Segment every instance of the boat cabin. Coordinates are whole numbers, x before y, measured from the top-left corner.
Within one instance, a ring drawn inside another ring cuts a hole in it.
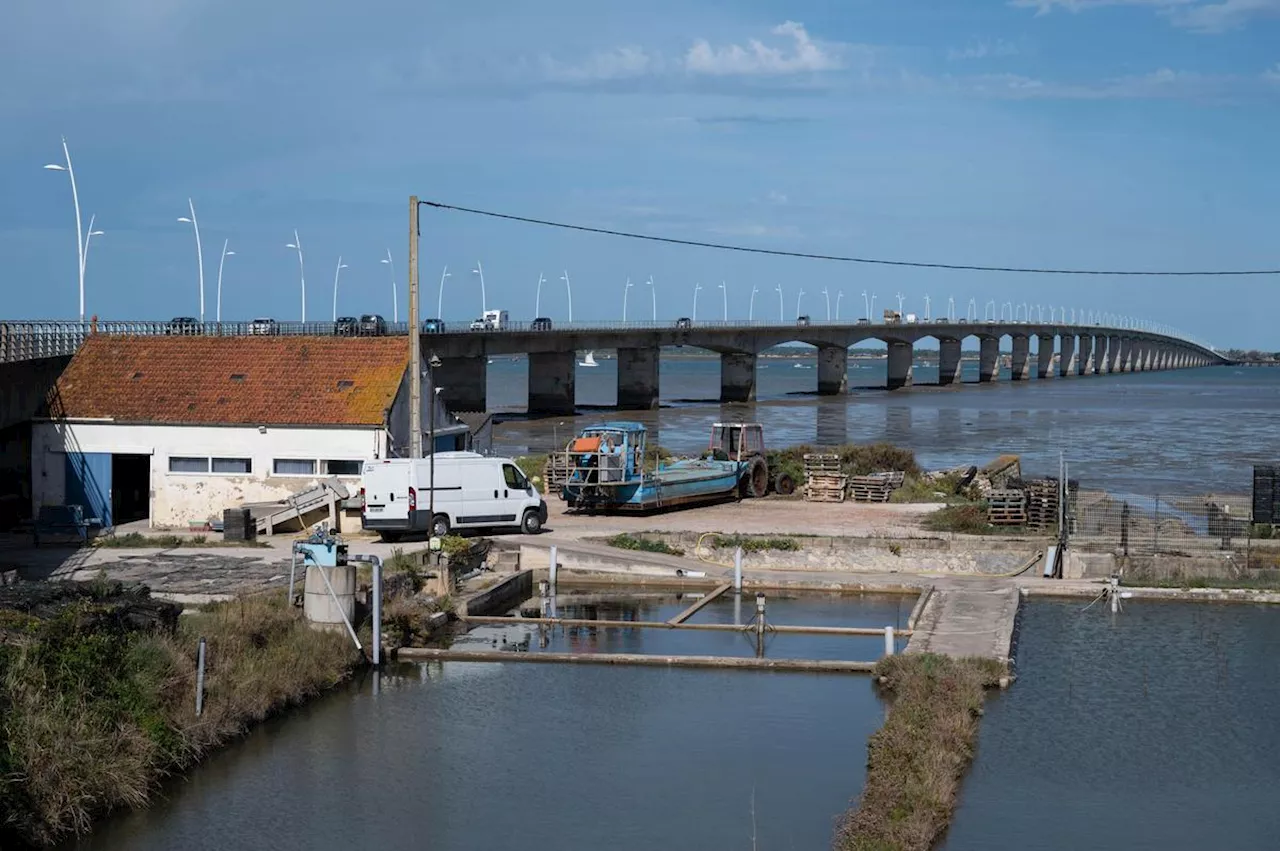
[[[646,429],[643,424],[634,422],[613,422],[587,428],[568,445],[568,483],[576,485],[599,485],[632,483],[643,479],[646,438]]]

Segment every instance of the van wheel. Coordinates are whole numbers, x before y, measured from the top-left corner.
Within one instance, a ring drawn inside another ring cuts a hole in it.
[[[379,533],[381,541],[388,543],[396,543],[400,541],[402,537],[401,532],[387,531],[382,531]]]
[[[532,535],[541,533],[542,527],[542,523],[537,510],[531,509],[524,513],[521,526],[523,533]]]
[[[431,526],[430,532],[432,537],[444,537],[448,535],[450,531],[450,524],[448,516],[444,514],[440,514],[434,516]]]

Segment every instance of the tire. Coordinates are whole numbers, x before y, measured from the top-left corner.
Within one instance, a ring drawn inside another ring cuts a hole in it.
[[[768,488],[768,474],[767,465],[763,458],[755,458],[749,464],[746,471],[743,475],[740,483],[739,492],[741,497],[761,498],[766,495]]]
[[[521,525],[521,529],[524,534],[536,535],[540,533],[542,529],[542,522],[536,509],[529,509],[524,513]]]
[[[437,514],[434,517],[430,527],[430,533],[431,537],[443,537],[448,535],[450,531],[450,522],[447,514]]]
[[[775,492],[783,496],[789,496],[794,494],[796,487],[795,480],[790,474],[784,473],[779,473],[775,481]]]
[[[402,537],[402,533],[393,531],[381,531],[379,534],[381,541],[387,543],[396,543],[400,541]]]

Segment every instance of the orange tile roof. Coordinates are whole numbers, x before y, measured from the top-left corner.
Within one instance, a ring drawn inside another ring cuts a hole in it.
[[[141,423],[382,426],[408,366],[407,340],[402,337],[286,337],[114,336],[91,334],[59,379],[50,400],[52,418],[104,418]]]

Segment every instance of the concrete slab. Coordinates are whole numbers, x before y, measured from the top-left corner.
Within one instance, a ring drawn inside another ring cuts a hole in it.
[[[977,579],[963,587],[934,588],[918,621],[906,652],[932,652],[957,658],[970,657],[992,658],[1008,665],[1012,650],[1012,640],[1021,598],[1018,588],[1008,583],[990,584]]]

